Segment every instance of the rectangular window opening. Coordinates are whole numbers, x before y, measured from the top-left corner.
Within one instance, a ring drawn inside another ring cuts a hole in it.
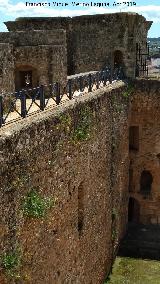
[[[130,168],[129,171],[129,192],[132,192],[133,190],[133,169]]]
[[[139,149],[139,126],[131,126],[129,129],[129,150],[131,150],[138,151]]]
[[[79,236],[81,236],[83,228],[84,222],[84,195],[83,184],[79,184],[81,185],[78,188],[78,228]]]

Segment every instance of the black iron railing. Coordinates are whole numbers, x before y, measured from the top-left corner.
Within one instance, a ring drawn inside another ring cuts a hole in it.
[[[107,85],[115,80],[122,80],[125,78],[123,70],[120,66],[113,71],[109,68],[105,68],[104,70],[100,71],[95,71],[76,75],[68,77],[68,80],[66,86],[61,86],[61,84],[57,82],[51,85],[42,85],[31,89],[27,88],[11,94],[4,94],[0,95],[0,128],[7,123],[12,121],[20,117],[24,118],[32,112],[39,111],[37,110],[43,111],[51,104],[51,100],[53,105],[58,105],[62,102],[68,99],[70,100],[78,95],[98,89]]]
[[[141,49],[143,48],[141,46],[141,45],[137,43],[136,46],[136,77],[141,77],[148,76],[148,66],[149,50],[149,46],[147,42],[145,48]],[[144,50],[145,49],[145,52]]]

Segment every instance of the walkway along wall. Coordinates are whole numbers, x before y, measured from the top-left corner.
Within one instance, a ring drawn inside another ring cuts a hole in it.
[[[126,86],[120,82],[100,90],[87,94],[58,107],[27,118],[21,122],[5,127],[1,130],[0,145],[1,152],[0,157],[1,164],[0,187],[0,250],[1,258],[0,283],[60,284],[65,283],[84,284],[97,284],[102,283],[111,266],[117,246],[125,231],[127,219],[128,192],[128,169],[129,165],[128,146],[128,98],[125,91]]]

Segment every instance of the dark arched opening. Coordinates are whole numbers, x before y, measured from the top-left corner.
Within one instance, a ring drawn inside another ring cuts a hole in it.
[[[116,50],[114,53],[114,68],[119,67],[123,67],[124,63],[123,62],[123,55],[121,51],[120,50]]]
[[[129,129],[129,150],[131,150],[138,151],[139,149],[139,127],[137,126],[130,126]]]
[[[119,78],[120,79],[124,79],[125,77],[125,71],[123,59],[123,55],[121,51],[120,50],[116,50],[113,55],[113,78],[115,79]]]
[[[131,197],[130,199],[129,197],[128,213],[128,222],[130,222],[139,223],[140,207],[139,202],[135,199]]]
[[[150,172],[145,170],[141,173],[140,184],[140,192],[144,194],[149,194],[151,193],[152,183],[153,182],[153,178]]]
[[[17,66],[15,70],[15,87],[16,91],[27,88],[37,87],[39,83],[38,78],[38,74],[37,69],[31,66],[27,65],[19,65],[21,66]]]

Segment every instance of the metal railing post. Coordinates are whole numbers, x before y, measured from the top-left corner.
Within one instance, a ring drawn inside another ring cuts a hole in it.
[[[56,83],[56,104],[59,105],[60,103],[60,85],[57,81]]]
[[[104,81],[103,86],[106,86],[107,78],[107,71],[105,69],[104,74]]]
[[[41,85],[39,90],[40,92],[40,110],[42,110],[42,112],[45,108],[45,98],[44,91],[44,87],[45,86]]]
[[[71,101],[72,97],[72,80],[70,78],[68,81],[68,85],[69,91],[68,89],[69,93],[69,98]]]
[[[89,87],[88,91],[91,92],[92,92],[92,77],[90,73],[89,76]]]
[[[3,121],[3,99],[1,95],[0,97],[0,127],[2,127]]]
[[[24,91],[23,90],[20,92],[21,98],[21,117],[25,118],[27,114],[26,103],[26,95]]]
[[[96,88],[99,89],[99,80],[100,76],[99,75],[99,71],[96,75],[97,79],[96,77]]]
[[[111,65],[110,74],[109,82],[112,83],[113,77],[113,67]]]
[[[80,88],[80,92],[83,92],[83,79],[81,75],[79,79]]]

